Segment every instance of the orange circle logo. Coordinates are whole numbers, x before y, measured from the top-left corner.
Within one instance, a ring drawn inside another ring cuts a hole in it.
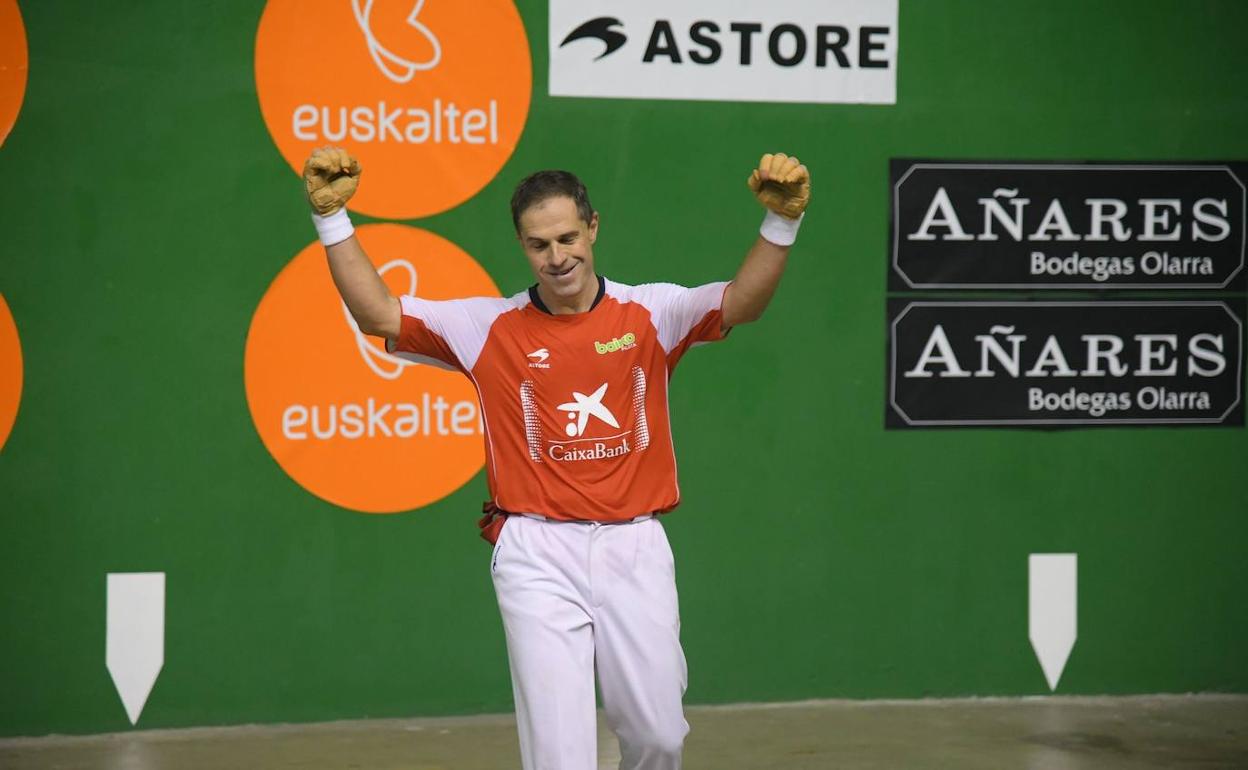
[[[380,340],[362,335],[350,317],[331,280],[322,245],[314,243],[300,252],[272,283],[252,318],[245,351],[245,388],[251,414],[263,443],[284,471],[309,492],[345,508],[372,513],[392,513],[421,507],[447,496],[471,479],[484,464],[483,420],[473,385],[462,373],[414,363],[386,354]],[[434,299],[500,295],[496,286],[479,264],[455,245],[427,231],[392,223],[357,227],[357,235],[392,292]]]
[[[4,297],[0,294],[0,449],[5,444],[15,421],[21,397],[23,374],[23,366],[20,343],[16,326]]]
[[[22,18],[16,0],[0,0],[0,144],[3,144],[17,119],[23,100],[27,77],[28,61],[27,43]]]
[[[314,147],[340,143],[360,159],[366,175],[349,208],[374,216],[399,219],[426,216],[450,209],[475,195],[495,177],[515,149],[528,115],[531,91],[531,64],[527,38],[519,13],[510,0],[290,0],[269,0],[257,32],[255,60],[256,85],[263,118],[282,155],[298,173]]]

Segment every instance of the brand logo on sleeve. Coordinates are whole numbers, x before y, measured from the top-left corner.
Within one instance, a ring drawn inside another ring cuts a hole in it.
[[[493,179],[514,151],[527,119],[531,92],[531,59],[523,23],[511,0],[477,0],[469,4],[452,0],[268,0],[257,31],[255,53],[256,88],[265,124],[286,161],[299,173],[314,147],[339,143],[360,159],[366,175],[348,207],[374,216],[401,219],[426,216],[444,211],[472,197]]]
[[[391,513],[423,507],[452,493],[475,475],[484,464],[483,419],[472,383],[460,373],[390,355],[379,340],[362,334],[350,316],[346,322],[319,242],[302,250],[276,277],[256,309],[247,338],[244,356],[245,391],[252,418],[266,448],[290,478],[312,494],[348,509],[371,513]],[[496,286],[478,263],[452,243],[426,231],[393,223],[357,227],[356,233],[393,295],[417,292],[425,299],[447,299],[468,296],[500,296]],[[395,254],[409,255],[411,259],[389,259]]]

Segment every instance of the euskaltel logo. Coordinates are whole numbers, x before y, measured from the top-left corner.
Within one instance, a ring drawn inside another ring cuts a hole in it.
[[[511,0],[295,0],[270,0],[262,15],[256,37],[255,78],[261,112],[273,140],[292,169],[299,173],[312,149],[327,144],[348,144],[368,171],[368,181],[351,200],[349,208],[372,216],[401,219],[429,216],[463,203],[485,187],[513,154],[527,119],[532,84],[530,51],[522,20]]]
[[[272,283],[255,311],[245,346],[244,374],[247,402],[260,439],[278,464],[295,482],[314,495],[348,509],[369,513],[392,513],[420,508],[447,496],[468,482],[484,465],[483,420],[473,383],[461,373],[389,355],[382,340],[363,335],[347,311],[332,283],[322,247],[318,241],[304,248]],[[393,295],[410,294],[434,300],[473,296],[499,296],[498,289],[482,267],[454,244],[427,231],[399,224],[374,224],[358,227],[355,232]]]
[[[28,51],[23,21],[16,0],[0,0],[0,146],[4,142],[15,123],[22,105],[28,72]]]
[[[0,293],[0,450],[4,446],[14,424],[20,403],[23,380],[23,365],[20,341],[15,323],[4,297]]]

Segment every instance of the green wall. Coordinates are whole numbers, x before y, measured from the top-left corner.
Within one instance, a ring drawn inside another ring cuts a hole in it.
[[[1079,636],[1058,693],[1248,692],[1248,522],[1248,433],[1243,429],[883,430],[888,158],[1237,160],[1248,157],[1248,3],[1214,2],[901,0],[896,106],[748,104],[548,98],[546,3],[520,2],[533,53],[533,103],[518,150],[491,185],[461,207],[414,223],[452,240],[482,263],[505,294],[526,286],[530,275],[511,233],[506,201],[517,178],[538,167],[567,167],[583,175],[604,218],[596,253],[600,271],[617,280],[695,283],[731,277],[761,218],[742,180],[761,151],[783,148],[811,166],[815,197],[779,296],[763,321],[685,358],[671,394],[684,505],[664,521],[677,555],[692,703],[807,699],[1039,694],[1049,690],[1027,640],[1027,554],[1079,553]],[[104,665],[106,572],[167,572],[166,662],[138,726],[151,727],[502,711],[511,707],[503,637],[475,518],[486,494],[483,474],[433,507],[388,517],[353,513],[312,497],[284,474],[260,443],[243,394],[243,348],[252,314],[273,278],[313,237],[298,179],[276,151],[259,113],[251,61],[262,2],[22,3],[31,62],[23,110],[0,154],[1,289],[21,333],[26,376],[20,413],[0,459],[0,735],[112,731],[130,727]]]

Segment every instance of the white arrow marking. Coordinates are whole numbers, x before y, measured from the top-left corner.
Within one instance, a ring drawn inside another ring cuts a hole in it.
[[[163,665],[164,658],[165,602],[165,572],[151,573],[108,573],[107,581],[106,665],[132,724],[136,724]]]
[[[1029,554],[1029,639],[1043,670],[1051,691],[1055,690],[1077,638],[1077,554]]]

